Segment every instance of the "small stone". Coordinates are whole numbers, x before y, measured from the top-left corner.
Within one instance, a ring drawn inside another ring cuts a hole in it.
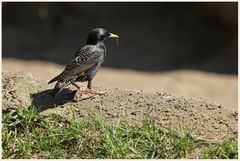
[[[136,115],[136,112],[131,112],[130,114],[132,115]]]

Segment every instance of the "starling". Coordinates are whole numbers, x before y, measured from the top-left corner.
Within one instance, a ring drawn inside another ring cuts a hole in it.
[[[113,34],[104,29],[100,28],[96,28],[91,31],[88,35],[87,39],[86,44],[84,47],[80,48],[74,56],[65,67],[64,71],[54,78],[47,83],[49,84],[56,81],[58,81],[57,82],[51,94],[55,96],[66,86],[71,84],[78,88],[82,93],[84,93],[105,94],[93,90],[91,89],[92,85],[92,81],[101,65],[104,61],[104,59],[106,55],[106,48],[104,44],[104,41],[108,38],[114,38],[118,39],[118,35]],[[80,87],[74,82],[86,82],[84,81],[88,81],[87,90],[80,90]]]

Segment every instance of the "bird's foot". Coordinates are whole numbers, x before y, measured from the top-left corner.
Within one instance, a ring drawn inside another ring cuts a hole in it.
[[[90,89],[84,89],[86,90],[81,90],[80,89],[81,93],[86,94],[90,94],[88,93],[99,95],[106,95],[107,94],[107,90],[105,91],[98,91]]]
[[[99,91],[93,90],[91,88],[90,93],[91,93],[99,95],[106,95],[107,94],[107,90],[103,91]]]

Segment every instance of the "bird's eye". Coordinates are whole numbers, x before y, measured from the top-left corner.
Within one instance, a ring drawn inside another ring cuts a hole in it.
[[[105,35],[100,35],[100,39],[104,39],[105,37]]]

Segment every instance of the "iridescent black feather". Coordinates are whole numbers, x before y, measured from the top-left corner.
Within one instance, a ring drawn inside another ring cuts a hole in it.
[[[81,82],[88,81],[88,88],[91,89],[92,81],[101,65],[104,61],[104,59],[106,55],[106,49],[104,44],[104,40],[110,35],[110,33],[104,29],[102,29],[98,28],[91,31],[88,36],[86,46],[80,48],[74,56],[65,67],[64,71],[54,78],[47,83],[51,83],[57,81],[57,82],[52,92],[52,95],[55,96],[65,87],[70,84],[74,82]]]

